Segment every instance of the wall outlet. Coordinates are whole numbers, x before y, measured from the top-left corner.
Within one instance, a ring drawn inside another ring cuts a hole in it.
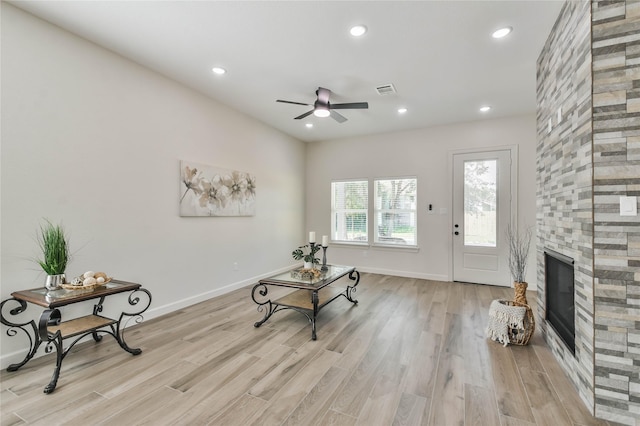
[[[234,271],[238,271],[238,262],[234,262],[233,265],[233,269]]]

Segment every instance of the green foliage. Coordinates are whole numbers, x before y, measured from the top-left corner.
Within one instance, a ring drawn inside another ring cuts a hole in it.
[[[465,163],[464,208],[467,213],[478,215],[487,210],[495,210],[496,202],[496,185],[488,165],[491,161],[475,161]]]
[[[42,258],[36,261],[48,275],[55,275],[62,274],[66,271],[66,266],[69,260],[69,250],[68,239],[65,235],[64,229],[59,225],[55,225],[47,220],[45,224],[40,226],[40,231],[37,238],[38,243],[42,252]]]
[[[304,259],[302,261],[317,264],[321,263],[319,259],[314,256],[321,249],[320,245],[315,245],[311,246],[307,244],[299,247],[292,252],[292,256],[295,260],[299,260]],[[305,254],[304,249],[309,247],[309,252]]]

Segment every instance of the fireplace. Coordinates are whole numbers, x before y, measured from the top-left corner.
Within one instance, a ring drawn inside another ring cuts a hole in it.
[[[575,313],[574,292],[574,260],[568,257],[549,249],[544,249],[545,266],[546,300],[546,320],[574,355],[575,353],[575,321],[574,317]]]

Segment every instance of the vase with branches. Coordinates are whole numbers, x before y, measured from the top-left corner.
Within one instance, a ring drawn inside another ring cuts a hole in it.
[[[530,245],[532,237],[532,230],[530,227],[522,232],[509,225],[507,228],[506,233],[509,245],[509,255],[508,262],[511,275],[514,281],[515,295],[515,302],[527,305],[526,293],[527,285],[525,280],[527,263]]]

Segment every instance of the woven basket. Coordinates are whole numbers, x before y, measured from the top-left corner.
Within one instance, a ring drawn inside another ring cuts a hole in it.
[[[509,328],[509,343],[519,345],[527,345],[535,330],[535,319],[532,310],[528,305],[508,300],[500,300],[500,303],[510,306],[521,306],[526,308],[525,316],[523,322],[524,330],[520,330],[515,328]]]

